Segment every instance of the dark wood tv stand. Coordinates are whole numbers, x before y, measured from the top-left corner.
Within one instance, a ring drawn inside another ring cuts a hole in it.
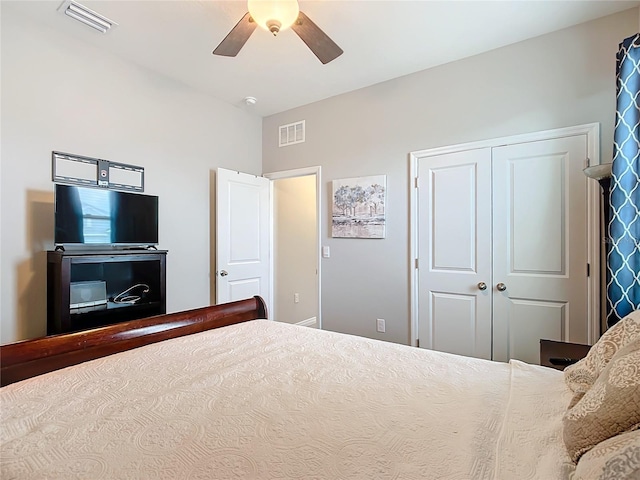
[[[78,331],[166,313],[166,250],[117,250],[81,250],[47,251],[47,335]],[[94,301],[97,304],[72,308],[71,295],[72,285],[76,290],[79,286],[88,285],[84,282],[101,282],[106,295],[95,298],[82,298],[90,303]],[[131,292],[131,296],[140,298],[133,303],[117,302],[117,296],[129,288],[140,284],[148,286],[148,291],[143,287],[136,287]]]

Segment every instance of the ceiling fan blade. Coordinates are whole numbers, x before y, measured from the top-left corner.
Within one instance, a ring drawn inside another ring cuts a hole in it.
[[[323,64],[327,64],[342,54],[343,50],[300,10],[298,19],[291,27],[296,33],[307,45]]]
[[[212,53],[216,55],[227,56],[232,57],[236,56],[249,38],[257,26],[257,23],[252,20],[248,11],[216,48]]]

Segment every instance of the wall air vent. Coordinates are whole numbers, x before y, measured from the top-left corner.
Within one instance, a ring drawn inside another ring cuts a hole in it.
[[[72,0],[65,0],[58,9],[58,11],[102,33],[107,33],[112,28],[117,25],[117,23],[78,3]]]
[[[279,147],[288,146],[294,144],[301,143],[305,142],[305,122],[303,119],[302,121],[280,126],[279,129]]]

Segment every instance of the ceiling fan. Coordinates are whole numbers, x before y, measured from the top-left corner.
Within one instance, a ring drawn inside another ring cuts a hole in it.
[[[323,64],[328,63],[342,54],[343,50],[300,10],[297,0],[248,0],[248,11],[215,49],[212,54],[233,57],[237,55],[258,25],[275,35],[289,27],[300,37]]]

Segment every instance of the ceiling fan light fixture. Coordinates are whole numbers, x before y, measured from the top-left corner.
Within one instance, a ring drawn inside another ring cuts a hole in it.
[[[275,35],[279,32],[290,27],[309,48],[322,64],[326,64],[332,61],[343,53],[342,49],[307,16],[300,10],[296,0],[248,0],[248,10],[217,47],[212,51],[214,55],[234,57],[238,54],[258,25]]]
[[[281,28],[281,24],[279,21],[275,20],[270,20],[266,22],[268,23],[267,24],[268,29],[275,37],[279,32]]]
[[[297,0],[248,0],[248,9],[252,19],[261,27],[274,35],[290,27],[297,20],[299,13],[299,8]]]

